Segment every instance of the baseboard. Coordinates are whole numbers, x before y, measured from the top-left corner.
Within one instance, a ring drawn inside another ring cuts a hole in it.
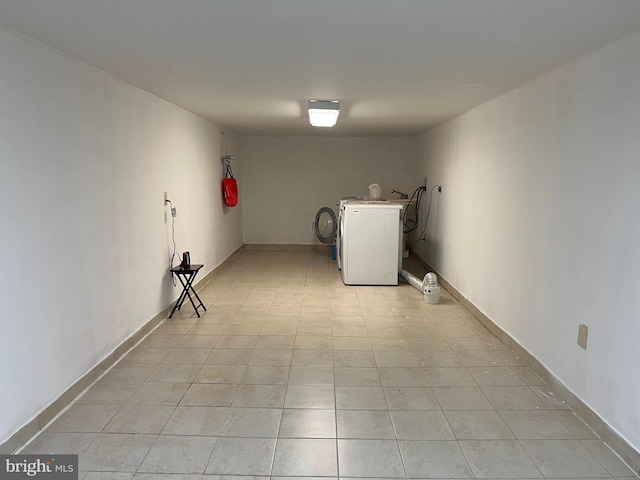
[[[440,286],[459,302],[484,326],[506,346],[519,356],[546,384],[549,389],[562,400],[593,429],[596,434],[617,454],[622,458],[636,474],[640,475],[640,453],[621,436],[565,385],[536,358],[500,327],[482,312],[468,299],[445,279],[439,272],[418,256],[414,254],[415,259],[427,270],[437,273]]]
[[[66,408],[104,373],[117,363],[120,358],[154,329],[166,318],[173,308],[174,301],[146,323],[138,330],[125,340],[108,355],[46,407],[36,416],[12,435],[0,445],[0,454],[10,454],[16,452],[43,429],[61,412]],[[208,283],[220,269],[230,262],[245,248],[241,245],[220,264],[195,283],[194,288],[198,291]]]
[[[322,251],[331,252],[332,245],[318,244],[244,244],[244,248],[247,250],[258,251]]]

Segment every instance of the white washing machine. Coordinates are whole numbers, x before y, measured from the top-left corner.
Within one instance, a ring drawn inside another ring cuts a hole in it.
[[[401,256],[399,256],[402,234],[402,223],[400,217],[402,205],[381,201],[347,201],[342,204],[339,212],[338,233],[339,242],[338,259],[341,269],[343,282],[347,285],[398,285],[398,272],[401,267]]]

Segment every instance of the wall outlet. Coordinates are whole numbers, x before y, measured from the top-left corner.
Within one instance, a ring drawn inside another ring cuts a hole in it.
[[[584,325],[585,324],[580,324],[578,329],[578,333],[577,344],[584,349],[588,348],[587,347],[588,326]]]
[[[168,195],[167,192],[163,192],[164,204],[166,204],[168,199]]]

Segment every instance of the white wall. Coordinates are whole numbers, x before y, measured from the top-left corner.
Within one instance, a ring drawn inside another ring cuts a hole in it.
[[[367,196],[369,184],[379,183],[383,190],[383,198],[400,198],[390,193],[392,188],[411,194],[421,183],[413,176],[416,151],[416,138],[314,137],[242,137],[242,181],[240,185],[244,224],[244,242],[262,244],[320,244],[312,231],[311,225],[318,210],[325,206],[332,207],[336,212],[336,202],[344,196]]]
[[[0,443],[28,421],[174,299],[180,292],[172,287],[168,272],[171,218],[162,202],[165,190],[178,210],[175,232],[179,250],[191,250],[193,262],[204,263],[206,274],[243,243],[241,211],[222,208],[220,188],[222,150],[219,127],[49,48],[0,29],[0,243],[3,253],[0,293],[2,333],[0,337]],[[238,150],[237,139],[229,131],[229,151]]]
[[[640,33],[551,72],[539,79],[424,134],[421,172],[444,186],[441,195],[434,200],[427,245],[420,245],[420,254],[471,301],[530,352],[619,433],[640,451],[640,385],[637,372],[640,333],[638,280],[640,269],[640,134]],[[588,350],[576,346],[578,325],[582,323],[589,326]]]

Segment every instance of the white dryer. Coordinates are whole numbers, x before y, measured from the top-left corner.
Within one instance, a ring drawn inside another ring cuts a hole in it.
[[[336,235],[336,253],[337,267],[340,271],[342,268],[342,248],[344,225],[343,217],[344,207],[346,204],[359,200],[355,197],[345,197],[338,202],[337,234]]]

